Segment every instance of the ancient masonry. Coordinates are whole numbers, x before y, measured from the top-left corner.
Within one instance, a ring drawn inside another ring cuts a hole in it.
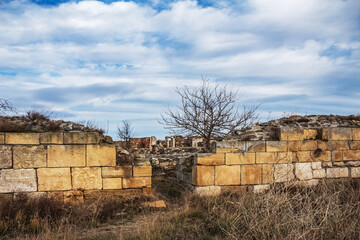
[[[53,197],[65,202],[72,201],[84,201],[110,197],[122,197],[126,195],[147,194],[151,192],[151,177],[152,173],[151,166],[138,166],[134,165],[116,166],[116,149],[114,144],[101,144],[101,135],[97,132],[79,132],[56,132],[34,133],[0,133],[0,196],[13,199],[25,193],[31,197],[38,197],[42,196]]]
[[[246,186],[256,192],[263,191],[270,188],[272,184],[277,183],[304,185],[315,185],[322,179],[356,178],[360,178],[360,128],[345,128],[337,127],[333,128],[304,129],[298,128],[279,128],[277,132],[278,141],[267,141],[257,140],[253,141],[231,140],[225,140],[217,143],[216,153],[210,154],[199,154],[194,160],[189,162],[185,159],[178,159],[177,176],[178,180],[191,184],[200,195],[218,194],[228,186]]]

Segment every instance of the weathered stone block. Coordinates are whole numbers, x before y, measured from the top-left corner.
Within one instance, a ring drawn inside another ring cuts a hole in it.
[[[311,163],[295,163],[295,176],[300,180],[309,180],[313,178],[313,171],[311,165]]]
[[[317,141],[313,140],[305,140],[303,141],[302,141],[300,145],[300,149],[298,150],[303,151],[312,151],[316,150],[318,146],[316,145],[318,145]]]
[[[346,166],[345,162],[339,161],[335,162],[333,162],[333,165],[336,166]]]
[[[276,163],[278,161],[277,154],[276,152],[256,152],[256,163]]]
[[[292,164],[275,164],[274,167],[274,176],[275,182],[285,182],[293,180],[295,178],[293,173],[294,167]]]
[[[237,153],[242,151],[240,149],[232,148],[216,148],[216,153]]]
[[[48,146],[48,167],[85,167],[85,146],[83,145],[52,145]]]
[[[329,150],[348,150],[349,148],[349,141],[345,140],[346,141],[323,141],[319,140],[318,143],[318,148],[328,151]]]
[[[208,166],[194,165],[193,168],[192,174],[193,174],[192,178],[193,182],[193,184],[199,186],[214,185],[215,183],[215,166]]]
[[[63,144],[63,132],[48,132],[44,133],[40,133],[40,143],[43,144]]]
[[[360,167],[354,167],[350,168],[350,173],[352,178],[360,178]]]
[[[84,193],[81,191],[68,191],[64,192],[64,202],[67,203],[80,203],[84,202]]]
[[[360,150],[349,150],[347,151],[343,151],[343,159],[344,161],[351,160],[360,160]]]
[[[6,144],[28,144],[35,145],[40,143],[39,140],[39,133],[6,133]]]
[[[278,152],[277,158],[277,162],[275,163],[291,163],[293,159],[293,154],[290,152]]]
[[[127,189],[128,188],[138,188],[147,187],[151,187],[151,177],[136,177],[134,178],[123,178],[123,188]]]
[[[115,166],[116,164],[116,149],[115,145],[107,146],[109,145],[87,145],[87,166]]]
[[[99,167],[87,167],[83,168],[72,168],[72,188],[75,189],[89,190],[94,189],[102,189],[102,185],[101,168]]]
[[[0,170],[0,193],[23,192],[30,192],[35,191],[37,190],[36,175],[36,171],[33,169],[2,169],[4,170]]]
[[[332,154],[332,160],[335,161],[342,161],[343,159],[343,151],[333,151]]]
[[[129,166],[125,166],[107,167],[102,167],[102,177],[105,178],[111,178],[128,177],[126,178],[132,177],[132,167],[130,164]]]
[[[5,134],[1,133],[0,134],[0,144],[5,144]]]
[[[327,178],[337,178],[348,177],[349,175],[349,173],[348,168],[327,168],[326,170]]]
[[[353,128],[352,131],[352,139],[355,140],[360,140],[360,128]]]
[[[216,153],[214,154],[213,154],[202,156],[201,155],[197,156],[196,160],[196,164],[203,165],[224,165],[225,163],[225,153]]]
[[[293,158],[294,162],[311,162],[312,160],[310,156],[310,151],[300,151],[298,152],[294,152],[293,154]]]
[[[288,148],[288,142],[286,141],[266,141],[266,152],[286,152]]]
[[[328,140],[352,140],[352,132],[351,128],[329,128]]]
[[[303,140],[304,140],[304,133],[303,129],[283,129],[283,127],[280,131],[280,140],[290,141]]]
[[[13,154],[14,168],[38,168],[47,167],[47,163],[46,156],[47,151],[44,146],[40,145],[36,146],[14,146],[13,149]]]
[[[248,149],[247,153],[248,152],[265,152],[266,150],[266,145],[265,141],[258,141],[254,142],[249,142],[247,143]]]
[[[312,161],[315,162],[319,161],[322,162],[326,162],[331,161],[331,151],[323,151],[319,149],[318,149],[314,151],[312,151],[310,152],[310,156]]]
[[[360,141],[350,141],[350,149],[353,150],[360,150]]]
[[[312,139],[310,140],[316,139],[317,135],[317,130],[315,129],[304,129],[304,139],[308,140]]]
[[[103,189],[122,189],[122,178],[104,178],[103,181]]]
[[[133,176],[136,177],[151,177],[152,175],[152,167],[150,166],[134,166],[133,169]]]
[[[322,163],[320,162],[312,162],[311,165],[312,169],[315,170],[322,169]]]
[[[215,166],[215,185],[240,185],[240,165],[233,165],[231,166]]]
[[[245,154],[241,152],[237,153],[226,153],[225,157],[226,165],[246,164],[254,164],[255,162],[255,153],[247,153]]]
[[[71,190],[71,183],[70,168],[39,168],[38,170],[37,168],[38,186],[38,191],[54,191],[67,190]]]
[[[302,145],[302,141],[288,141],[288,151],[291,152],[296,152],[300,150],[300,146]]]
[[[360,161],[349,161],[346,163],[348,166],[352,166],[356,167],[360,166]]]
[[[3,168],[11,168],[12,166],[12,155],[11,146],[0,145],[0,169]]]
[[[100,133],[94,132],[65,132],[64,135],[64,144],[96,144],[100,143],[101,138]]]
[[[262,169],[261,165],[242,165],[241,168],[241,185],[254,184],[261,184],[262,173]]]
[[[326,177],[326,173],[325,169],[315,169],[317,170],[313,170],[313,178],[319,179],[324,178]]]
[[[201,187],[197,186],[196,188],[195,186],[194,192],[201,196],[216,196],[221,194],[221,187],[219,186],[209,186]]]
[[[274,182],[274,168],[273,164],[263,164],[262,167],[262,182],[263,184],[272,183]]]

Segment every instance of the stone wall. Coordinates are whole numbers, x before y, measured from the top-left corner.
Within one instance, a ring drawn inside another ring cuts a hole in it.
[[[315,129],[285,128],[278,131],[278,141],[243,141],[238,139],[222,141],[217,143],[216,153],[210,154],[200,154],[191,162],[185,160],[178,162],[177,173],[178,180],[192,184],[200,194],[218,194],[228,186],[246,186],[256,192],[268,189],[275,183],[307,185],[316,185],[321,179],[346,178],[360,178],[360,128],[321,128]]]
[[[65,201],[77,200],[75,201],[94,200],[103,197],[111,197],[129,193],[134,194],[149,193],[151,189],[151,166],[138,166],[134,165],[116,166],[116,149],[114,144],[101,144],[101,134],[94,132],[57,132],[35,133],[7,133],[0,133],[0,194],[12,198],[25,193],[30,196],[42,196],[53,197]]]

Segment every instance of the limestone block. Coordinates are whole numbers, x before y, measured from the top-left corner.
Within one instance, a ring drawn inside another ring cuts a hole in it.
[[[285,182],[293,180],[295,178],[293,173],[294,167],[292,164],[275,164],[274,167],[274,176],[275,182]]]
[[[327,168],[326,170],[327,178],[336,178],[349,177],[349,173],[348,168],[343,168],[337,167],[339,168]]]
[[[313,178],[313,172],[311,163],[295,163],[295,176],[300,180],[309,180]]]
[[[332,154],[332,160],[335,161],[342,161],[343,159],[343,151],[333,151]]]
[[[151,177],[136,177],[134,178],[123,178],[123,187],[124,189],[131,188],[138,188],[147,187],[151,187]]]
[[[196,164],[203,165],[224,165],[225,163],[225,153],[214,153],[216,154],[212,154],[203,156],[200,155],[196,157]]]
[[[328,140],[352,140],[352,132],[351,128],[329,128],[328,136]]]
[[[305,140],[301,142],[300,149],[298,150],[303,151],[312,151],[316,150],[318,146],[316,145],[318,145],[317,141],[313,140]]]
[[[208,166],[194,165],[193,167],[192,176],[193,184],[199,186],[214,185],[215,183],[215,166]]]
[[[278,152],[277,161],[276,163],[291,163],[293,160],[293,154],[290,152]]]
[[[322,163],[320,162],[313,162],[311,163],[311,167],[313,170],[317,170],[322,169]]]
[[[340,162],[333,162],[333,165],[336,166],[340,166],[343,167],[341,166],[346,166],[345,162],[344,162],[338,161]]]
[[[103,189],[122,189],[122,178],[104,178],[103,181]]]
[[[215,166],[215,185],[240,185],[240,165],[233,165],[231,166]]]
[[[352,141],[348,142],[350,143],[350,149],[353,150],[360,150],[360,141]]]
[[[295,152],[300,150],[300,146],[302,145],[302,141],[288,141],[288,151],[291,152]]]
[[[262,167],[262,183],[266,184],[269,183],[273,183],[274,181],[274,165],[272,164],[263,164]]]
[[[343,159],[344,161],[351,160],[360,160],[360,150],[349,150],[347,151],[343,151]]]
[[[355,140],[360,140],[360,128],[353,128],[352,131],[352,139]]]
[[[45,133],[40,133],[40,144],[63,144],[63,132],[47,132]]]
[[[36,191],[37,189],[36,177],[36,173],[35,169],[2,169],[4,170],[0,170],[0,193],[23,192],[29,192]]]
[[[270,185],[268,184],[264,185],[254,185],[253,188],[253,192],[256,193],[262,193],[270,189]]]
[[[291,141],[304,140],[304,133],[303,129],[283,129],[283,127],[280,131],[280,140]]]
[[[48,146],[48,167],[85,167],[85,146],[83,145],[52,145]]]
[[[38,186],[38,191],[54,191],[67,190],[71,190],[71,183],[70,168],[39,168],[38,170],[37,168]]]
[[[331,162],[323,162],[321,163],[323,168],[332,167],[333,167],[333,163]]]
[[[78,191],[67,191],[63,193],[64,197],[64,203],[80,203],[84,202],[84,195],[83,191],[82,191],[76,190]]]
[[[348,166],[352,166],[356,167],[360,166],[360,161],[349,161],[346,163]]]
[[[86,167],[84,168],[72,168],[72,188],[76,190],[77,189],[85,190],[98,189],[102,189],[102,185],[101,168],[99,167]]]
[[[317,135],[317,130],[315,129],[304,129],[304,139],[308,140],[312,139],[310,140],[316,139]]]
[[[152,167],[150,166],[134,166],[133,169],[133,176],[136,177],[151,177],[152,175]]]
[[[311,151],[310,153],[311,161],[314,162],[321,161],[326,162],[331,161],[331,151],[323,151],[320,149],[315,150],[317,151]]]
[[[216,153],[237,153],[242,151],[240,149],[232,148],[216,148]]]
[[[348,150],[349,148],[349,141],[345,140],[346,141],[323,141],[319,140],[318,143],[318,148],[322,149],[323,150]]]
[[[40,145],[36,146],[14,146],[13,149],[13,154],[14,168],[37,168],[46,167],[47,165],[46,155],[47,151],[44,146]]]
[[[350,173],[352,178],[360,178],[360,167],[354,167],[350,168]]]
[[[7,168],[11,168],[12,166],[12,155],[11,146],[1,145],[0,146],[0,169]]]
[[[132,177],[132,166],[130,165],[126,166],[122,166],[110,167],[102,167],[102,177],[105,178],[112,178],[127,177]]]
[[[194,192],[201,196],[216,196],[221,194],[221,186],[209,186],[201,187],[197,186],[196,188],[195,186]]]
[[[4,133],[0,133],[0,144],[5,144],[5,134]]]
[[[288,142],[286,141],[266,141],[266,152],[286,152],[288,148]]]
[[[255,153],[248,153],[244,154],[243,152],[238,152],[240,153],[226,153],[225,156],[226,165],[246,164],[254,164],[255,162]]]
[[[261,184],[262,173],[262,169],[261,165],[242,165],[241,168],[241,185],[254,184]]]
[[[115,166],[116,164],[116,149],[115,145],[109,145],[111,146],[105,145],[88,145],[87,148],[87,166]]]
[[[293,158],[294,162],[311,162],[312,160],[310,156],[310,151],[300,151],[298,152],[294,152],[293,154]]]
[[[315,169],[317,170],[313,170],[313,178],[318,179],[324,178],[326,177],[326,173],[325,169]]]
[[[248,148],[248,152],[265,152],[266,150],[266,145],[265,141],[257,141],[255,142],[250,142],[247,144]]]
[[[257,164],[262,163],[276,163],[278,161],[277,157],[277,153],[275,152],[256,152],[256,162]]]
[[[6,133],[6,144],[28,144],[35,145],[39,144],[39,133]]]
[[[65,132],[64,135],[64,144],[96,144],[100,143],[101,139],[100,133],[96,132]]]

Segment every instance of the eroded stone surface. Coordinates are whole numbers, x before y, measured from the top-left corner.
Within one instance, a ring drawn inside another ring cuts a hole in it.
[[[54,191],[67,190],[71,190],[71,185],[70,168],[39,168],[38,170],[37,168],[38,184],[38,190],[41,191]]]
[[[348,168],[338,168],[340,167],[336,168],[335,167],[333,168],[327,168],[326,172],[327,174],[327,178],[338,178],[347,177],[349,176],[349,172]]]
[[[215,185],[240,185],[240,165],[227,166],[225,165],[223,166],[215,166]]]
[[[132,167],[130,164],[129,166],[125,166],[107,167],[102,167],[102,177],[105,178],[111,178],[128,177],[132,177]]]
[[[13,148],[13,152],[14,168],[42,168],[47,166],[46,154],[46,150],[44,146],[39,145],[37,146],[14,146]]]
[[[310,163],[296,163],[295,166],[295,173],[296,177],[300,180],[309,180],[313,178],[312,164]]]
[[[4,170],[0,170],[0,193],[21,192],[29,192],[36,191],[37,189],[36,177],[36,173],[34,169],[2,169]]]
[[[294,167],[292,164],[275,164],[274,167],[274,174],[275,182],[284,182],[294,180],[294,178],[295,178],[293,173]]]
[[[72,186],[74,190],[78,190],[79,189],[83,190],[102,189],[102,185],[101,168],[99,167],[86,167],[84,168],[72,168]]]
[[[1,145],[0,146],[0,169],[3,168],[11,168],[12,166],[12,155],[11,146]]]
[[[48,167],[85,167],[85,146],[83,145],[52,145],[48,146]]]
[[[111,146],[105,145],[88,145],[87,148],[87,166],[115,166],[116,164],[116,150],[115,145],[109,145]]]

